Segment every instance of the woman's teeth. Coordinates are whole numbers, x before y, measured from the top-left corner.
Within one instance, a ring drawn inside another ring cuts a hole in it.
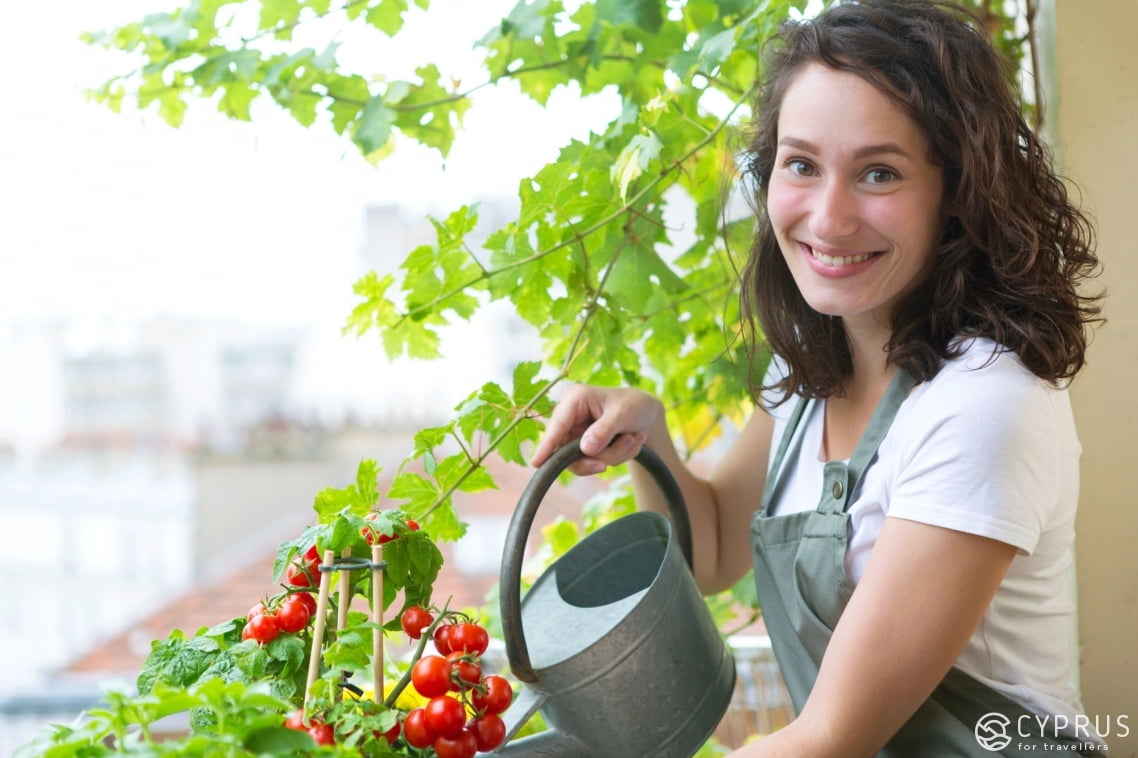
[[[844,266],[864,262],[873,256],[873,253],[865,254],[860,254],[849,256],[834,257],[811,250],[812,256],[817,260],[828,266]]]

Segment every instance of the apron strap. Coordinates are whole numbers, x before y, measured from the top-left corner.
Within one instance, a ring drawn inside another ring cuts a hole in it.
[[[876,408],[847,465],[848,477],[845,505],[849,503],[862,475],[875,456],[880,445],[887,433],[898,410],[917,382],[904,368],[898,368]]]
[[[788,420],[777,450],[768,470],[760,505],[760,513],[766,514],[777,486],[783,478],[784,467],[783,463],[793,438],[806,409],[813,401],[799,395]]]

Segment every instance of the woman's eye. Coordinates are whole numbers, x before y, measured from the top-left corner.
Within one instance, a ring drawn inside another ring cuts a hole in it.
[[[791,159],[786,162],[786,166],[790,172],[798,176],[808,177],[814,175],[814,168],[809,162],[799,159]]]
[[[866,180],[871,184],[883,184],[896,179],[897,177],[896,173],[889,169],[881,168],[876,168],[870,170],[866,175]]]

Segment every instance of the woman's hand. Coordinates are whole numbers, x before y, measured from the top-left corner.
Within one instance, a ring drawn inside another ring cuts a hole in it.
[[[577,475],[597,474],[612,466],[622,464],[636,457],[645,443],[650,442],[653,432],[667,434],[662,403],[652,395],[641,390],[629,388],[609,388],[578,384],[569,388],[554,409],[544,434],[535,449],[531,461],[532,466],[539,466],[565,444],[579,437],[583,456],[568,467]]]

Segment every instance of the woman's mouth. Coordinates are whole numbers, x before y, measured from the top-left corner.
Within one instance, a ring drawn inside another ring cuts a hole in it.
[[[827,266],[839,267],[862,263],[880,254],[880,251],[875,252],[846,255],[833,256],[819,251],[813,248],[808,246],[809,251],[814,260],[818,261]]]

